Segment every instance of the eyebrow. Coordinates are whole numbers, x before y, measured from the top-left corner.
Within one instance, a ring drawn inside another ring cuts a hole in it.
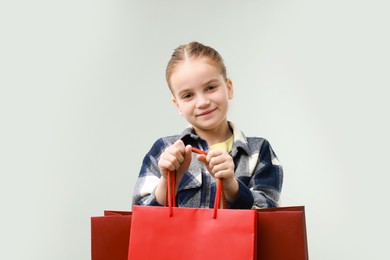
[[[211,83],[219,83],[219,80],[217,79],[212,79],[210,80],[203,84],[203,85],[207,85]]]

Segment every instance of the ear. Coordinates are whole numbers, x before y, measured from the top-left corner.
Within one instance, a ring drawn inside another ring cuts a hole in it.
[[[176,106],[178,112],[182,117],[183,113],[181,111],[180,107],[178,103],[178,102],[175,97],[172,97],[172,101],[175,106]]]
[[[229,79],[228,78],[226,82],[228,93],[228,97],[230,100],[233,99],[234,93],[233,84],[231,80]]]

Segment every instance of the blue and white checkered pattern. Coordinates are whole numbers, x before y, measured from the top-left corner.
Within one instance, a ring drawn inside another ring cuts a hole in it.
[[[270,144],[266,139],[258,137],[246,137],[233,123],[229,122],[230,127],[233,131],[234,139],[232,150],[230,153],[233,158],[235,166],[235,175],[239,184],[239,195],[235,202],[228,202],[228,207],[242,209],[256,208],[277,207],[283,182],[283,170]],[[192,127],[188,127],[179,135],[164,137],[157,140],[144,158],[142,166],[136,184],[133,197],[133,205],[155,205],[161,206],[156,200],[154,192],[161,176],[158,166],[159,158],[164,149],[172,144],[177,140],[182,139],[185,144],[189,144],[197,148],[207,151],[208,147],[206,141],[202,139],[194,133]],[[194,153],[190,167],[181,180],[177,193],[177,203],[179,207],[213,208],[216,188],[216,183],[214,179],[208,172],[204,165],[196,159],[196,155]]]

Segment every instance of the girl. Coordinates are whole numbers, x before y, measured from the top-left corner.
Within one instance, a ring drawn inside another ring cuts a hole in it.
[[[167,170],[174,171],[176,175],[177,191],[176,199],[178,207],[213,207],[216,188],[216,179],[221,179],[228,208],[250,209],[254,208],[277,207],[283,182],[283,173],[282,168],[275,154],[268,141],[259,137],[247,137],[231,122],[227,120],[229,100],[233,98],[233,85],[231,80],[227,78],[225,65],[221,56],[215,49],[197,42],[193,42],[176,48],[167,66],[166,73],[166,80],[173,96],[172,100],[178,111],[191,125],[180,134],[161,138],[156,141],[145,157],[135,187],[133,199],[133,205],[165,205],[167,190]],[[207,151],[207,155],[192,153],[192,147]]]

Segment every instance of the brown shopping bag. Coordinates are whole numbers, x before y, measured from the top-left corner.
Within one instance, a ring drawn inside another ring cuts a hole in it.
[[[308,252],[306,228],[305,215],[304,206],[295,206],[293,207],[285,207],[261,209],[257,210],[258,214],[257,218],[258,220],[257,230],[258,234],[257,244],[258,256],[257,260],[308,260]]]
[[[104,212],[104,216],[91,217],[91,260],[127,260],[131,220],[131,212],[121,211],[107,211]]]

